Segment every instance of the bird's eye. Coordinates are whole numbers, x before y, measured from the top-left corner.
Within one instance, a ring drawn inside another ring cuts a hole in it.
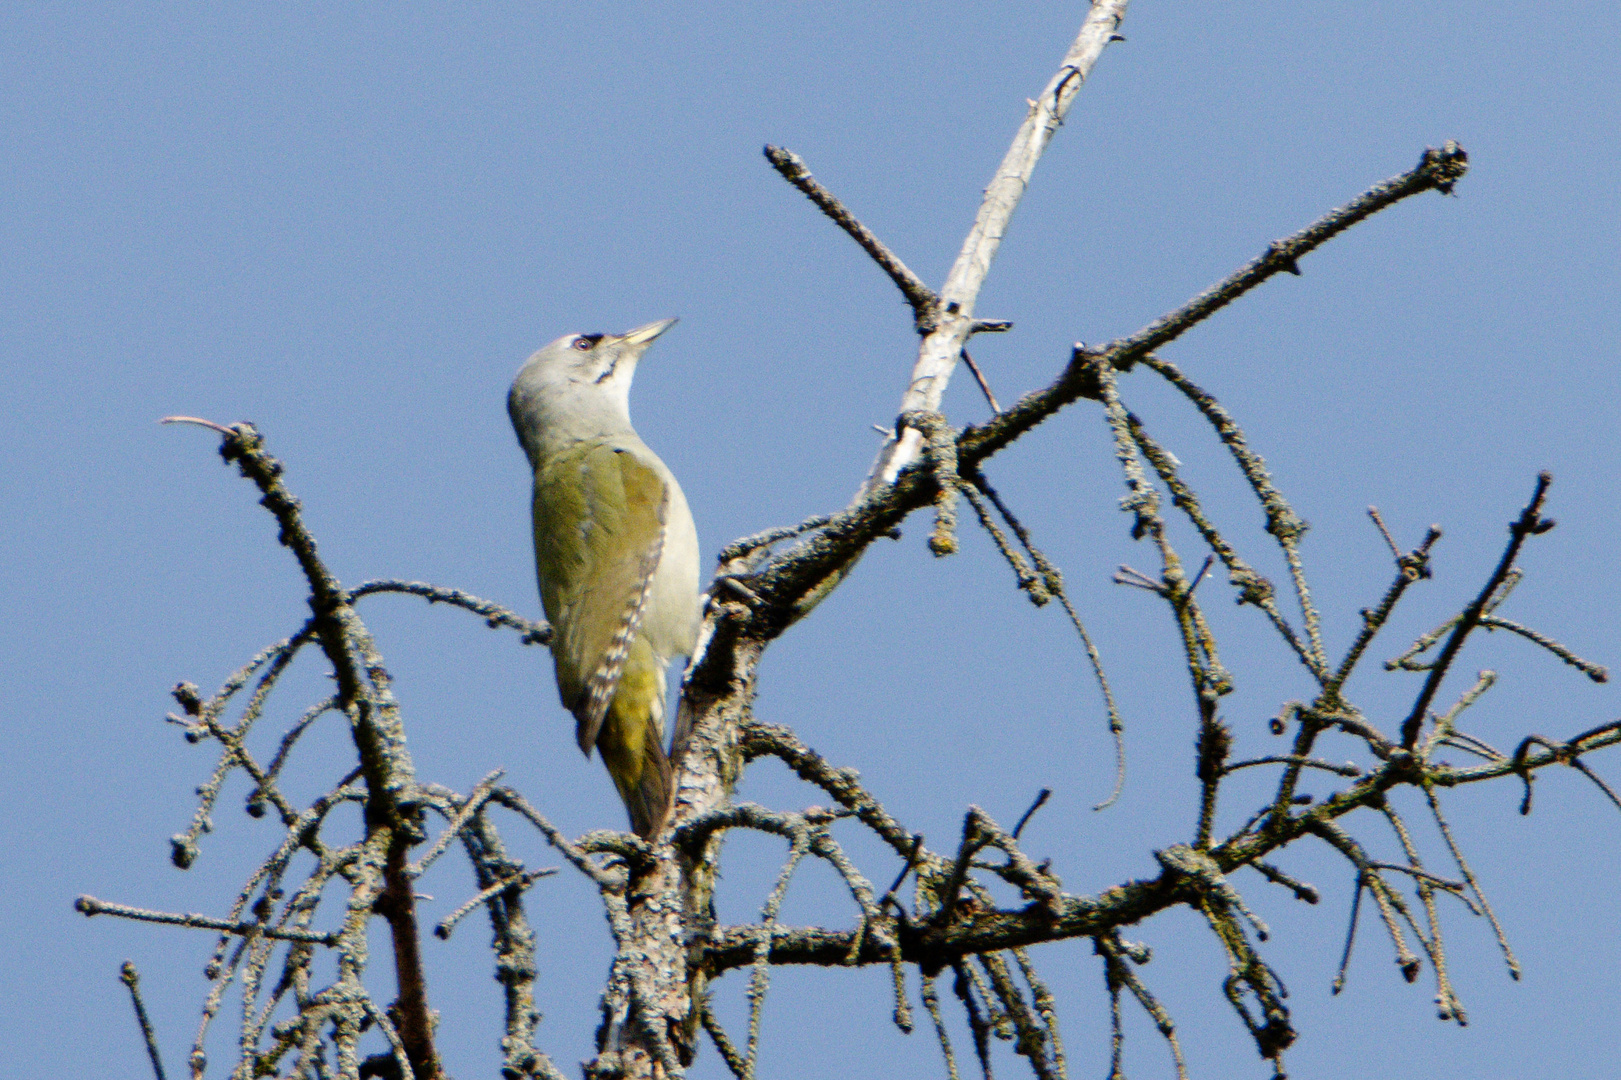
[[[592,348],[592,344],[591,340],[585,337],[578,337],[573,344],[573,348],[582,351],[588,351]]]

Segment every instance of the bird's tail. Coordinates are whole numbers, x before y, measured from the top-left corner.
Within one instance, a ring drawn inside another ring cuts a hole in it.
[[[650,839],[662,825],[671,803],[672,774],[671,766],[659,739],[655,737],[645,740],[642,768],[633,786],[620,785],[619,790],[627,809],[633,831],[644,839]]]
[[[649,840],[663,823],[669,809],[673,784],[671,766],[664,749],[662,727],[659,714],[662,710],[662,679],[657,671],[628,670],[622,678],[595,742],[627,809],[633,832]]]

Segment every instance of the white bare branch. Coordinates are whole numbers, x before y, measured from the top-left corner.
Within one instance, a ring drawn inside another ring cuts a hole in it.
[[[974,223],[940,293],[940,303],[935,324],[924,337],[899,412],[936,411],[972,329],[975,303],[1009,222],[1026,189],[1035,167],[1105,46],[1116,37],[1129,0],[1096,0],[1056,74],[1034,101],[988,187]],[[891,435],[880,451],[861,495],[878,486],[892,484],[902,468],[916,460],[923,440],[920,431],[907,426],[898,437]]]

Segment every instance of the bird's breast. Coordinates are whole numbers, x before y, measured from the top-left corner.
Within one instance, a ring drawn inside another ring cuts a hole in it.
[[[675,656],[690,656],[695,645],[700,618],[699,575],[700,549],[694,520],[678,482],[659,462],[668,486],[670,500],[666,515],[664,544],[643,622],[643,632],[656,653],[666,661]]]

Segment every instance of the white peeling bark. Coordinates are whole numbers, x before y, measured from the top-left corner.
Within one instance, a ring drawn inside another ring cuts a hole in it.
[[[936,411],[972,328],[975,303],[1008,224],[1025,191],[1036,164],[1105,46],[1115,38],[1129,0],[1096,0],[1058,70],[1029,111],[986,191],[980,210],[941,291],[936,323],[920,344],[918,356],[899,411]],[[892,484],[901,470],[918,458],[922,434],[909,426],[897,438],[891,435],[880,452],[862,494],[878,485]]]

